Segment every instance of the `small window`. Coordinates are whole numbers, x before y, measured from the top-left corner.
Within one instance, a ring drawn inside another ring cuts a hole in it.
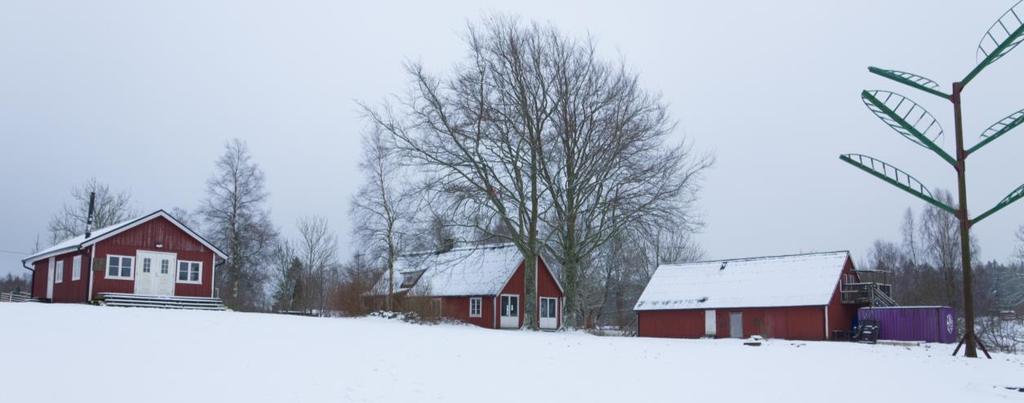
[[[132,269],[134,261],[134,257],[126,256],[118,256],[112,255],[107,257],[107,265],[106,278],[113,279],[132,279]]]
[[[77,281],[81,279],[81,265],[82,259],[80,255],[73,257],[72,272],[72,281]]]
[[[178,261],[178,268],[177,281],[184,283],[194,283],[198,284],[201,283],[201,274],[202,266],[201,262],[193,261]]]
[[[469,299],[469,317],[481,317],[482,308],[481,310],[482,303],[482,299],[479,297],[473,297]]]
[[[54,283],[62,283],[64,275],[64,263],[61,259],[55,262],[55,270]]]
[[[553,298],[541,297],[541,313],[540,317],[545,319],[550,318],[557,318],[557,299]]]
[[[146,257],[148,258],[143,258],[143,270],[142,268],[143,273],[150,273],[151,271],[151,258]]]
[[[167,274],[169,270],[169,260],[165,259],[161,259],[161,274]]]

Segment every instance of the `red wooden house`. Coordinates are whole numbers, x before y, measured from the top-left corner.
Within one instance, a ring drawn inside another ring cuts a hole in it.
[[[444,252],[419,253],[400,257],[395,261],[394,291],[407,305],[411,301],[430,301],[432,313],[441,317],[452,319],[488,328],[521,328],[524,323],[524,284],[525,262],[523,256],[516,247],[510,244],[463,248],[457,248]],[[541,329],[557,329],[561,327],[564,298],[563,289],[543,258],[538,258],[538,274],[536,279],[538,293],[537,314]],[[369,295],[378,302],[387,293],[388,279],[386,273],[375,286]]]
[[[226,255],[162,209],[147,215],[68,239],[24,259],[22,264],[32,272],[32,298],[54,302],[89,302],[109,293],[175,297],[214,297],[214,282],[216,266]]]
[[[849,286],[872,285],[859,282],[848,251],[751,258],[659,266],[633,309],[638,314],[638,336],[677,338],[720,337],[746,338],[755,335],[772,338],[811,340],[824,340],[850,330],[858,308],[870,302],[858,297],[864,289]],[[843,290],[853,291],[846,299]]]

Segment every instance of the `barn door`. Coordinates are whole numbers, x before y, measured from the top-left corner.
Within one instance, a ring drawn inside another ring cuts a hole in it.
[[[730,330],[729,330],[731,338],[742,338],[744,333],[743,328],[742,312],[731,312],[729,315]]]
[[[167,253],[143,251],[139,251],[137,256],[136,265],[135,294],[144,295],[149,295],[174,296],[174,271],[176,255],[172,253]]]
[[[705,336],[708,337],[712,337],[712,338],[716,336],[717,326],[716,310],[710,309],[705,311]]]
[[[501,295],[500,300],[501,304],[500,305],[501,309],[500,316],[500,328],[519,328],[519,295]]]

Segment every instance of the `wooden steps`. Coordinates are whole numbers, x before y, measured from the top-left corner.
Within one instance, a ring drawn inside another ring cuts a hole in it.
[[[195,297],[171,296],[140,295],[117,293],[101,293],[99,302],[103,305],[109,306],[126,307],[204,310],[222,311],[227,309],[219,298]]]

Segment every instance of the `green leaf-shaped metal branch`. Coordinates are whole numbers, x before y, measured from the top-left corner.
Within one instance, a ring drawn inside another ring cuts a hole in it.
[[[1018,2],[1001,16],[987,31],[983,36],[977,48],[977,56],[984,59],[962,80],[963,86],[969,82],[986,67],[998,60],[1016,47],[1024,38],[1024,0]]]
[[[866,90],[861,93],[864,104],[881,120],[897,132],[913,142],[936,153],[951,165],[956,166],[956,160],[933,142],[943,135],[943,130],[935,118],[925,109],[906,97],[889,91]]]
[[[1024,185],[1021,185],[1009,194],[992,208],[970,221],[972,225],[978,222],[1000,210],[1022,198],[1024,198]]]
[[[918,75],[912,73],[894,70],[883,69],[875,67],[869,67],[868,70],[872,73],[909,86],[946,99],[950,99],[950,95],[939,90],[939,84],[928,78]]]
[[[861,154],[847,154],[839,156],[841,160],[854,166],[908,193],[952,214],[956,214],[956,209],[943,203],[934,197],[925,185],[918,180],[904,171],[875,158]]]
[[[981,135],[982,141],[967,150],[968,154],[975,152],[984,146],[1010,131],[1024,122],[1024,108],[998,121],[985,130]]]

